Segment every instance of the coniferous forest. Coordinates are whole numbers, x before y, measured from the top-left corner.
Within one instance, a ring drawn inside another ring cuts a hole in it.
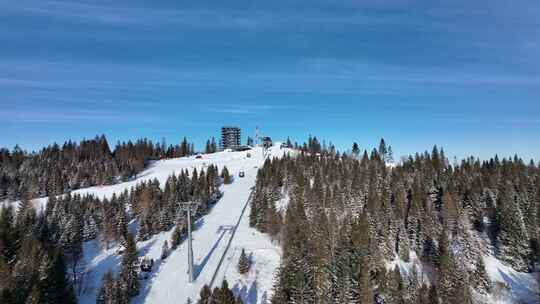
[[[349,153],[339,153],[332,144],[327,146],[310,137],[307,143],[295,146],[298,153],[267,160],[257,173],[249,217],[249,225],[268,235],[283,248],[281,264],[276,275],[271,303],[473,303],[473,295],[493,293],[497,288],[489,279],[482,256],[490,254],[522,273],[537,271],[540,260],[539,228],[540,210],[540,167],[516,157],[482,161],[472,158],[450,163],[443,150],[436,147],[430,152],[419,153],[394,162],[391,148],[382,140],[377,150],[362,152],[356,143]],[[204,216],[221,197],[220,185],[234,182],[227,167],[206,166],[204,170],[183,171],[169,177],[162,186],[158,180],[147,180],[111,198],[72,194],[70,190],[90,185],[120,181],[141,171],[148,160],[194,154],[193,146],[184,140],[180,146],[165,148],[145,140],[120,145],[111,153],[104,136],[77,144],[67,143],[60,149],[56,144],[36,153],[3,150],[0,168],[4,199],[21,200],[17,208],[7,203],[0,212],[0,303],[75,303],[84,279],[83,243],[90,240],[98,240],[105,249],[121,243],[121,265],[118,273],[108,272],[103,276],[96,303],[126,303],[140,292],[138,273],[139,261],[136,242],[148,240],[160,232],[174,229],[171,239],[163,244],[162,260],[186,238],[185,212],[177,202],[196,201],[199,206],[193,218]],[[225,282],[221,288],[201,290],[199,303],[241,303]],[[30,198],[50,195],[44,211],[35,210]],[[237,267],[240,274],[249,272],[250,262],[243,250]],[[204,149],[210,153],[218,151],[213,140]],[[276,202],[286,200],[288,205],[283,209]],[[49,176],[49,172],[58,172],[59,180]],[[402,263],[413,265],[405,273]]]
[[[392,156],[383,140],[378,150],[361,153],[355,143],[350,155],[335,153],[310,144],[296,157],[268,160],[259,172],[250,217],[250,225],[280,241],[284,253],[274,287],[273,303],[472,303],[472,292],[484,294],[495,290],[487,275],[482,255],[491,254],[519,271],[532,272],[539,265],[540,168],[534,162],[526,163],[518,157],[481,161],[471,158],[450,165],[442,149],[434,147],[432,151],[410,156],[395,166],[388,166]],[[285,197],[289,199],[286,211],[276,209],[276,202]],[[414,264],[408,273],[391,261]]]
[[[0,199],[16,200],[26,196],[30,198],[57,195],[81,188],[98,185],[108,185],[129,179],[144,169],[148,161],[157,159],[187,156],[194,154],[194,146],[184,138],[180,144],[167,146],[164,140],[160,143],[154,143],[147,139],[118,143],[112,152],[105,136],[101,135],[89,140],[83,140],[79,143],[68,141],[61,146],[55,143],[37,152],[30,153],[23,150],[18,146],[11,150],[4,148],[0,150]]]
[[[138,280],[137,276],[138,258],[134,241],[146,240],[154,234],[176,227],[171,243],[174,248],[183,241],[186,227],[184,214],[177,202],[184,201],[195,201],[199,203],[195,218],[205,215],[221,195],[219,188],[222,181],[217,167],[210,165],[204,170],[184,171],[177,175],[171,175],[163,186],[156,180],[138,183],[135,187],[109,199],[86,195],[71,194],[70,190],[105,181],[114,182],[116,177],[123,181],[122,172],[125,172],[125,178],[142,170],[147,160],[165,157],[178,157],[193,154],[193,146],[185,140],[178,146],[166,149],[143,139],[136,143],[120,144],[112,154],[109,150],[106,140],[103,136],[90,141],[84,141],[79,145],[66,143],[61,150],[54,144],[38,154],[29,154],[16,148],[12,151],[3,150],[0,171],[3,175],[2,184],[8,193],[3,198],[9,200],[21,199],[18,208],[8,203],[0,209],[0,303],[76,303],[77,289],[84,277],[83,252],[83,243],[97,238],[104,248],[120,243],[123,247],[121,271],[116,279],[109,273],[103,279],[103,286],[98,298],[98,303],[127,303],[131,297],[138,294]],[[39,213],[31,204],[31,197],[50,195],[44,211]],[[48,181],[47,169],[62,173],[58,180]],[[138,222],[138,228],[135,235],[129,232],[128,225],[135,218]],[[83,171],[86,183],[69,183],[70,178],[77,180]],[[33,192],[42,186],[45,192]],[[48,192],[52,184],[57,188]],[[111,171],[102,170],[109,167]]]
[[[517,304],[540,304],[540,20],[540,0],[252,0],[248,1],[50,0],[0,0],[0,304]]]

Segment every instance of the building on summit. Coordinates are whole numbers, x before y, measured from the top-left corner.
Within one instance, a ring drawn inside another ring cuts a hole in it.
[[[241,132],[240,128],[236,127],[222,127],[221,134],[221,148],[222,150],[227,149],[237,149],[241,144],[240,140],[241,138]]]

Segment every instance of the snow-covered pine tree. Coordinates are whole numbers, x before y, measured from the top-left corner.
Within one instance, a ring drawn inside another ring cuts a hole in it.
[[[73,214],[68,222],[68,224],[64,230],[61,239],[62,247],[64,248],[65,252],[68,262],[74,285],[77,286],[78,281],[78,274],[79,270],[78,267],[83,255],[82,243],[83,243],[81,216],[77,214]]]
[[[127,237],[126,247],[122,257],[121,269],[120,274],[119,280],[121,288],[121,293],[128,298],[130,298],[139,294],[139,283],[137,273],[137,268],[138,258],[135,241],[132,234],[130,232]]]
[[[528,259],[530,255],[529,240],[524,224],[521,210],[517,200],[517,196],[511,184],[505,184],[500,187],[497,202],[496,216],[497,224],[497,255],[500,259],[519,271],[528,271]]]
[[[388,288],[387,292],[387,296],[384,303],[393,304],[403,303],[404,299],[404,288],[401,275],[400,270],[398,265],[396,265],[393,271],[388,274],[387,281]]]
[[[120,207],[116,214],[114,222],[116,223],[115,238],[121,245],[125,247],[126,246],[128,230],[127,225],[128,220],[126,215],[125,208],[124,204],[120,204]]]
[[[53,254],[46,270],[45,278],[43,281],[44,283],[41,287],[40,303],[48,304],[61,303],[69,304],[76,303],[76,299],[73,290],[72,286],[69,280],[65,275],[66,269],[63,257],[60,251],[58,251],[54,254]]]
[[[83,240],[86,241],[92,240],[96,238],[98,233],[98,229],[95,221],[93,217],[90,214],[84,222],[84,224],[82,234]]]
[[[117,303],[116,295],[115,284],[114,278],[112,273],[109,269],[103,276],[101,282],[101,286],[97,294],[96,300],[96,304],[113,304]]]
[[[473,272],[471,275],[471,281],[476,291],[483,294],[490,293],[492,288],[492,284],[486,270],[485,265],[481,256],[479,256],[475,262],[475,267]]]
[[[313,260],[311,245],[308,241],[308,232],[306,231],[307,221],[304,208],[303,203],[299,202],[291,201],[286,216],[287,228],[285,241],[284,245],[287,249],[287,253],[284,257],[280,271],[279,284],[279,290],[276,291],[276,299],[283,296],[287,302],[296,303],[313,303],[315,300]]]

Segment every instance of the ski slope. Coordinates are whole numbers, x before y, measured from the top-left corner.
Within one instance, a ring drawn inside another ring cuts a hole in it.
[[[281,254],[281,247],[276,243],[271,241],[268,235],[260,232],[253,228],[249,227],[249,221],[250,205],[248,205],[244,215],[239,223],[235,238],[232,241],[231,246],[216,277],[214,287],[221,283],[225,279],[229,282],[229,287],[233,290],[234,294],[241,297],[243,303],[268,303],[272,294],[272,289],[276,272],[280,264]],[[238,272],[237,267],[238,261],[243,248],[250,259],[250,269],[248,273],[243,275]]]
[[[208,284],[214,275],[217,266],[224,255],[234,227],[239,223],[241,213],[255,184],[258,168],[263,165],[265,159],[261,148],[255,148],[250,151],[238,152],[221,152],[205,155],[200,159],[189,157],[157,161],[131,181],[109,186],[81,189],[73,192],[80,194],[92,194],[97,196],[110,198],[114,193],[119,194],[143,181],[157,179],[163,187],[166,180],[172,174],[177,174],[187,168],[190,172],[195,168],[200,170],[211,164],[216,165],[220,170],[226,165],[234,179],[232,184],[222,186],[223,196],[209,213],[196,221],[193,233],[193,242],[195,283],[188,283],[187,242],[183,242],[164,260],[160,259],[164,240],[170,241],[173,230],[159,233],[146,241],[137,243],[138,254],[155,260],[154,267],[146,280],[141,280],[140,295],[132,299],[131,303],[186,303],[188,298],[195,302],[203,285]],[[227,274],[219,272],[214,284],[220,285],[223,278],[232,279],[230,286],[235,288],[236,293],[241,294],[246,287],[235,277],[238,248],[245,247],[254,253],[257,261],[252,269],[257,269],[249,283],[257,281],[260,296],[244,303],[262,303],[263,294],[267,297],[272,285],[273,273],[279,264],[280,253],[278,247],[273,245],[266,236],[250,228],[248,220],[249,208],[240,222],[230,250],[225,257],[221,270],[225,269]],[[97,239],[84,244],[83,276],[84,282],[78,290],[79,303],[94,304],[101,282],[101,278],[106,271],[111,270],[116,273],[120,268],[121,257],[117,253],[119,248],[115,246],[108,249],[101,248]],[[292,150],[282,149],[277,145],[270,149],[268,157],[280,157]],[[34,204],[39,208],[44,208],[47,198],[34,200]],[[134,220],[129,227],[130,231],[136,232],[137,224]],[[245,178],[237,177],[240,170],[245,172]],[[251,153],[250,159],[245,155]]]
[[[224,187],[224,195],[208,215],[201,218],[196,224],[196,229],[193,233],[194,270],[195,282],[191,284],[188,282],[187,269],[187,261],[188,257],[187,242],[183,242],[167,259],[156,272],[155,276],[147,285],[139,297],[135,299],[132,303],[185,303],[188,297],[195,298],[204,284],[210,282],[211,278],[229,239],[243,207],[249,196],[255,180],[257,169],[253,167],[254,162],[247,162],[252,165],[245,170],[245,178],[238,178],[231,184]],[[161,244],[157,244],[161,249]]]
[[[186,169],[191,173],[195,167],[199,171],[207,167],[211,164],[217,165],[220,170],[226,165],[231,173],[237,173],[241,170],[247,170],[256,166],[262,166],[263,162],[262,148],[256,147],[249,151],[239,152],[221,152],[210,154],[203,154],[201,159],[198,159],[194,156],[154,161],[143,171],[129,181],[107,186],[95,186],[72,191],[72,194],[91,194],[101,198],[110,198],[114,194],[119,194],[126,190],[129,190],[141,182],[150,180],[157,179],[163,188],[168,177],[173,174],[179,174]],[[45,208],[48,198],[46,197],[33,200],[33,203],[37,210],[42,210]],[[279,146],[274,146],[270,151],[270,157],[280,157],[286,150],[279,149]],[[248,152],[253,156],[250,158],[245,157]]]

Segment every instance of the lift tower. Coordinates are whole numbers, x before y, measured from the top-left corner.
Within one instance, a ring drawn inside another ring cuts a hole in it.
[[[195,213],[199,205],[197,202],[193,202],[181,202],[180,204],[186,213],[187,220],[188,238],[188,275],[190,283],[194,282],[194,275],[193,271],[194,265],[193,259],[192,238],[191,215],[192,212]]]

